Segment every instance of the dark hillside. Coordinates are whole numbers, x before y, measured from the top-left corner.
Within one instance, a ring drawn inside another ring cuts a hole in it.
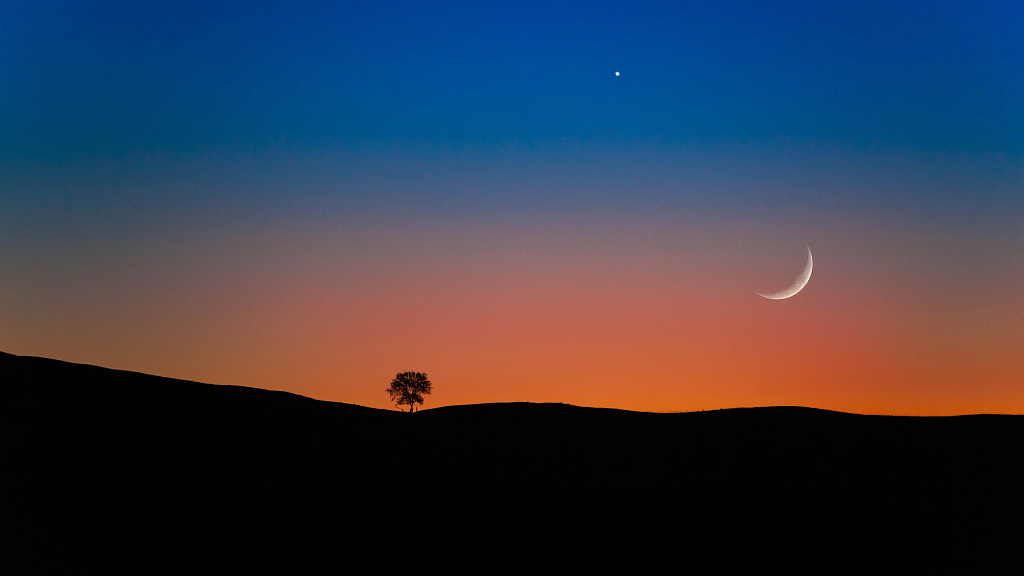
[[[37,358],[0,354],[0,440],[4,455],[3,562],[62,568],[114,562],[133,555],[186,558],[203,549],[222,550],[222,557],[255,559],[297,551],[387,559],[398,539],[414,538],[422,555],[463,558],[468,548],[518,558],[546,550],[594,563],[635,554],[722,558],[743,564],[791,554],[876,558],[895,551],[909,564],[962,560],[973,566],[995,558],[1020,560],[1024,505],[1024,417],[988,415],[929,418],[863,416],[797,407],[754,408],[679,414],[653,414],[552,404],[513,403],[446,407],[409,414],[314,400],[297,395],[235,386],[217,386]]]

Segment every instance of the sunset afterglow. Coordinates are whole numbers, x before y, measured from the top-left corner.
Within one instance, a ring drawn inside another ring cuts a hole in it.
[[[744,406],[797,405],[861,413],[927,415],[1024,412],[1024,83],[1022,8],[998,3],[942,8],[876,3],[824,6],[650,8],[602,4],[586,14],[530,3],[497,9],[467,5],[436,14],[426,8],[241,6],[215,2],[199,17],[171,5],[153,12],[98,3],[44,2],[35,7],[0,8],[0,346],[0,350],[218,384],[241,384],[373,407],[391,407],[385,388],[398,371],[424,371],[435,385],[423,408],[483,402],[555,402],[648,411],[692,411]],[[804,268],[811,247],[814,274],[800,292],[782,301],[758,297],[790,287]]]

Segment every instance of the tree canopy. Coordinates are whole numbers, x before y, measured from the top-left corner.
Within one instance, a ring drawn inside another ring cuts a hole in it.
[[[390,394],[392,402],[397,400],[396,404],[400,409],[402,405],[408,405],[410,413],[414,411],[416,404],[422,404],[424,401],[423,394],[427,394],[431,393],[432,385],[425,373],[413,372],[403,372],[396,375],[387,391]]]

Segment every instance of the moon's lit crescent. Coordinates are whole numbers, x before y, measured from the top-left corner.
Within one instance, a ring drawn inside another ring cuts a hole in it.
[[[766,294],[758,293],[759,296],[770,299],[776,300],[790,298],[802,290],[808,282],[812,272],[812,256],[808,245],[807,249],[808,254],[807,262],[804,270],[796,280],[793,285],[786,289],[778,292]]]

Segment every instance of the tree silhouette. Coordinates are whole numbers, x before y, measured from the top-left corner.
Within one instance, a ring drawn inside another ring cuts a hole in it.
[[[397,406],[408,405],[410,409],[410,414],[414,409],[416,404],[422,404],[424,400],[423,394],[430,394],[432,385],[425,373],[411,372],[403,372],[396,375],[390,386],[386,391],[390,394],[392,402],[397,398]]]

